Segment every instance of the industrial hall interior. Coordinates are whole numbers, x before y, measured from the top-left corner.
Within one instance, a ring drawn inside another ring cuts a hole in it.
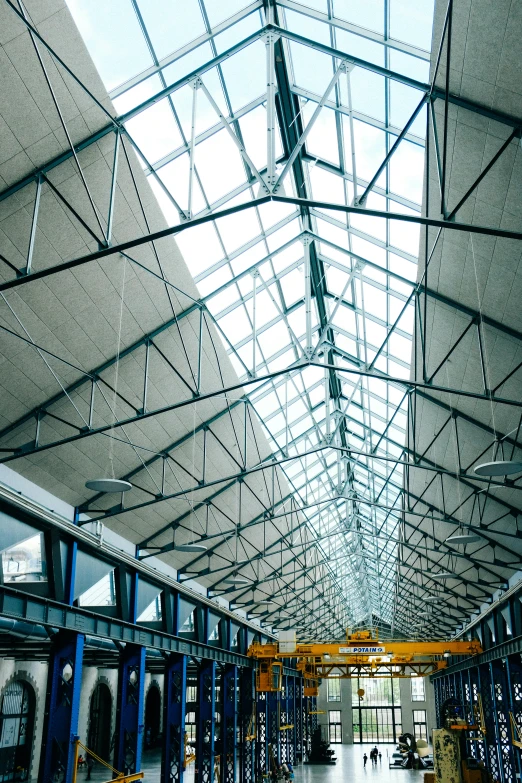
[[[522,0],[0,0],[0,782],[63,783],[143,780],[150,783],[518,783],[522,769]]]

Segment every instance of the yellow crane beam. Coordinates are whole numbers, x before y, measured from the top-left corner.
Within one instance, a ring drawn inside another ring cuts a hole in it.
[[[284,659],[297,659],[297,669],[302,672],[305,679],[305,695],[316,695],[319,679],[362,677],[398,677],[426,676],[446,667],[448,657],[452,655],[465,656],[478,654],[483,651],[478,641],[436,641],[432,642],[393,640],[379,641],[377,633],[359,632],[350,635],[343,641],[302,643],[288,640],[263,644],[255,642],[249,648],[248,655],[257,661],[257,672],[256,687],[258,691],[279,691],[282,687],[282,669]]]

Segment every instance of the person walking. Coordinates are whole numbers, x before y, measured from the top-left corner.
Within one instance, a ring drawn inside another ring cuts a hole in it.
[[[94,762],[93,758],[90,753],[87,752],[86,755],[87,775],[86,780],[90,780],[91,779],[91,775],[94,764]]]
[[[364,769],[366,766],[368,758],[366,753],[364,753],[363,759]]]
[[[380,751],[378,754],[379,762],[383,763],[382,762],[382,754]]]

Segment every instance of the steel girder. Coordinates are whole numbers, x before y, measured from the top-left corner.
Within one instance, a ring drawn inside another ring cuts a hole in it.
[[[77,734],[79,717],[83,654],[85,636],[63,629],[53,637],[51,648],[45,702],[45,717],[43,729],[39,776],[41,780],[52,780],[59,776],[65,783],[69,783],[73,779],[75,760],[73,739]]]
[[[330,374],[334,376],[337,380],[337,376],[333,369],[330,369]],[[299,37],[295,37],[292,39],[297,41]],[[290,41],[291,37],[292,36],[286,36]],[[301,207],[302,209],[306,209],[306,207]],[[356,62],[356,58],[352,61]],[[155,67],[159,67],[158,63]],[[328,53],[331,53],[329,48]],[[304,39],[300,41],[302,43]],[[208,29],[207,31],[207,36],[208,34]],[[307,43],[310,44],[310,42]],[[361,64],[360,61],[359,64]],[[388,75],[390,75],[389,72]],[[326,49],[325,52],[326,54]]]
[[[118,689],[116,711],[116,724],[114,758],[115,769],[127,775],[140,771],[144,729],[143,720],[144,713],[145,647],[130,643],[120,652],[120,662],[118,678]]]

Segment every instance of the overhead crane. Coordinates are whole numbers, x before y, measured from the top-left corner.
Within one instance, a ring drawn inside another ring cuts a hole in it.
[[[483,652],[478,640],[464,641],[413,641],[393,640],[379,641],[377,631],[358,631],[347,635],[344,641],[301,643],[295,640],[295,632],[282,632],[278,642],[262,644],[255,641],[249,648],[248,655],[256,660],[256,691],[275,692],[282,690],[283,661],[288,660],[295,661],[296,668],[303,673],[304,681],[304,695],[310,697],[318,696],[319,680],[333,678],[349,679],[355,677],[386,678],[409,678],[413,676],[426,676],[446,667],[449,655],[472,656]]]

